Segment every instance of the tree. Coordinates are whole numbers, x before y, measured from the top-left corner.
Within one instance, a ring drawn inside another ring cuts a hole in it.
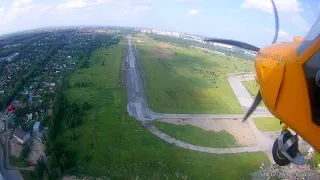
[[[30,150],[30,146],[28,143],[24,145],[21,152],[21,156],[24,158],[27,158],[28,154]]]
[[[44,171],[46,170],[46,166],[41,157],[37,162],[36,166],[35,167],[35,172],[34,170],[35,174],[35,177],[39,179],[41,179],[44,175]]]
[[[17,108],[15,111],[16,118],[17,116],[18,118],[21,117],[25,116],[29,111],[29,106],[25,106],[26,107]]]

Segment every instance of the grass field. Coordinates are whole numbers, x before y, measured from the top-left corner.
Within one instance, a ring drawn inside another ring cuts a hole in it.
[[[32,172],[28,171],[20,171],[20,173],[24,180],[32,180],[35,178],[32,176]]]
[[[320,154],[316,154],[313,158],[308,160],[308,164],[309,164],[319,172],[320,172]]]
[[[11,166],[22,167],[28,167],[28,165],[26,161],[21,158],[17,158],[13,156],[9,156],[9,161]]]
[[[221,131],[217,132],[213,131],[208,131],[201,129],[201,128],[190,125],[176,125],[168,123],[157,121],[153,121],[153,125],[163,132],[177,139],[191,144],[200,146],[209,147],[222,148],[237,147],[237,143],[235,138],[232,135],[225,131]]]
[[[215,114],[224,113],[243,113],[240,105],[228,83],[226,74],[236,72],[253,71],[253,62],[245,60],[237,60],[236,58],[220,56],[210,53],[206,53],[198,49],[178,47],[167,43],[159,42],[145,36],[136,36],[135,39],[144,72],[146,74],[145,78],[147,87],[146,91],[150,107],[156,112],[175,113],[211,113]]]
[[[243,84],[251,95],[251,96],[255,96],[254,97],[257,95],[259,88],[259,84],[257,84],[255,80],[250,80],[248,81],[244,81],[242,82]],[[265,103],[264,105],[263,100],[260,104],[260,106],[265,106]]]
[[[120,75],[120,67],[122,51],[124,46],[123,42],[114,48],[106,49],[101,49],[92,54],[91,60],[92,64],[90,68],[84,69],[78,69],[74,71],[70,78],[70,85],[66,92],[67,97],[72,101],[81,104],[86,101],[93,107],[86,111],[81,120],[82,124],[72,129],[63,129],[59,137],[67,142],[69,147],[75,152],[76,165],[68,173],[72,175],[82,176],[83,175],[96,177],[98,176],[110,179],[200,179],[250,179],[250,174],[258,170],[261,162],[269,162],[267,156],[263,153],[247,153],[228,155],[217,155],[192,151],[179,148],[165,142],[152,134],[134,119],[127,116],[126,111],[126,93],[125,88],[118,87],[118,83]],[[77,88],[71,85],[77,82],[86,82],[91,81],[92,85],[88,87]],[[102,59],[104,66],[102,64],[98,59]]]
[[[281,127],[279,119],[272,117],[267,117],[263,118],[254,118],[253,120],[255,124],[259,130],[267,132],[268,131],[278,131],[282,130],[282,125]]]

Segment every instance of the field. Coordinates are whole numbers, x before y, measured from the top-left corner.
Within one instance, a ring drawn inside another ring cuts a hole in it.
[[[22,158],[21,157],[17,158],[13,156],[9,156],[9,161],[11,166],[22,167],[28,167],[28,165],[26,161]]]
[[[92,63],[89,68],[75,70],[69,80],[69,87],[66,91],[67,98],[71,101],[81,104],[86,101],[91,105],[90,109],[84,112],[80,125],[72,129],[64,128],[60,133],[59,138],[64,139],[68,144],[74,153],[76,161],[74,167],[67,173],[71,175],[83,176],[102,177],[106,179],[250,179],[250,174],[258,170],[261,163],[270,161],[264,153],[249,153],[226,155],[217,155],[192,151],[179,148],[165,142],[151,133],[138,122],[134,119],[127,116],[126,111],[126,92],[124,87],[119,87],[118,83],[120,75],[120,68],[122,52],[125,44],[122,42],[117,46],[109,49],[103,48],[94,52],[90,60]],[[87,87],[76,87],[72,85],[78,82],[93,82]]]
[[[270,131],[278,131],[282,130],[282,125],[281,127],[279,119],[272,117],[266,117],[264,118],[254,118],[253,120],[258,129],[265,132]]]
[[[172,113],[209,113],[216,114],[231,113],[235,114],[243,113],[240,105],[228,83],[227,78],[227,73],[238,72],[247,72],[252,71],[253,65],[251,61],[241,60],[228,56],[219,56],[215,54],[203,51],[199,49],[179,47],[163,42],[159,42],[143,35],[135,36],[136,45],[138,49],[144,73],[147,90],[146,91],[151,109],[157,112]]]
[[[20,173],[24,180],[33,180],[34,179],[32,175],[32,172],[28,171],[20,171]]]
[[[167,134],[179,140],[195,145],[207,147],[223,148],[236,147],[237,145],[236,139],[230,134],[226,131],[221,131],[217,132],[213,131],[208,131],[201,129],[201,128],[190,125],[176,125],[163,122],[155,121],[153,121],[153,125],[155,125],[158,129]]]
[[[251,95],[251,96],[255,96],[254,97],[257,95],[259,88],[259,84],[257,84],[255,80],[250,80],[248,81],[244,81],[242,82],[243,84]],[[264,105],[263,100],[260,104],[260,106],[265,106],[265,103]]]

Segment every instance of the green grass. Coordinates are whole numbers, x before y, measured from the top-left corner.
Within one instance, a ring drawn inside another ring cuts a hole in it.
[[[244,81],[242,82],[243,84],[246,88],[252,97],[253,95],[255,98],[259,90],[259,84],[257,84],[255,80],[250,80],[248,81]],[[260,106],[265,106],[265,103],[264,105],[263,100],[260,104]]]
[[[309,164],[319,172],[320,170],[320,154],[316,154],[313,158],[308,160],[308,164]]]
[[[28,167],[28,166],[27,162],[23,159],[19,157],[20,158],[17,158],[13,156],[9,156],[9,161],[11,166],[22,167]]]
[[[255,80],[250,80],[246,81],[243,81],[244,86],[245,86],[248,91],[252,96],[256,96],[257,93],[259,89],[259,84],[257,84]]]
[[[256,126],[259,130],[267,132],[268,131],[278,131],[282,130],[282,125],[281,127],[279,119],[272,117],[267,117],[263,118],[254,118],[253,120]]]
[[[34,180],[34,177],[32,175],[32,171],[20,171],[20,173],[24,180]]]
[[[179,140],[195,145],[207,147],[222,148],[236,147],[237,145],[236,139],[230,134],[228,132],[224,131],[214,132],[216,131],[208,131],[201,129],[201,128],[190,125],[176,125],[168,123],[157,121],[153,121],[153,125],[154,125],[161,131]]]
[[[245,60],[237,60],[237,58],[227,57],[221,57],[217,55],[203,52],[200,50],[190,48],[188,49],[171,45],[165,43],[161,43],[144,36],[135,37],[135,40],[139,40],[144,42],[136,43],[140,56],[142,66],[145,74],[145,79],[147,86],[146,91],[150,108],[157,112],[174,113],[210,113],[217,114],[230,113],[237,114],[242,113],[242,109],[227,80],[226,74],[236,72],[252,71],[253,63]]]
[[[179,148],[165,142],[151,133],[146,129],[136,120],[127,116],[126,109],[126,89],[117,86],[119,80],[121,57],[124,45],[122,42],[119,46],[109,49],[101,49],[92,54],[91,61],[93,62],[91,67],[87,69],[78,69],[74,71],[70,78],[69,87],[66,91],[67,98],[72,101],[81,104],[86,101],[92,105],[91,109],[84,112],[85,115],[81,118],[82,124],[74,129],[69,129],[63,128],[58,138],[66,141],[68,146],[74,151],[76,163],[73,168],[67,173],[79,176],[83,175],[97,177],[102,177],[113,179],[166,179],[181,179],[185,178],[190,179],[250,179],[250,174],[258,170],[261,162],[269,162],[267,156],[263,153],[247,153],[223,155],[196,152],[189,150]],[[81,88],[71,86],[76,82],[85,82],[92,81],[92,86]],[[96,59],[102,58],[105,63],[104,67]],[[109,51],[109,55],[105,54]]]

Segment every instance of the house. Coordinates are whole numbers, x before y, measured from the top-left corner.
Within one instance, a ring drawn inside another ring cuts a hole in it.
[[[20,143],[21,144],[23,144],[30,140],[30,133],[26,132],[20,128],[16,128],[13,134],[14,139]]]
[[[40,122],[38,121],[36,121],[33,127],[33,133],[35,134],[39,134],[40,132],[40,127],[41,129],[40,125]]]
[[[52,93],[56,90],[55,89],[56,84],[54,83],[50,83],[49,86],[50,93],[51,91]]]

